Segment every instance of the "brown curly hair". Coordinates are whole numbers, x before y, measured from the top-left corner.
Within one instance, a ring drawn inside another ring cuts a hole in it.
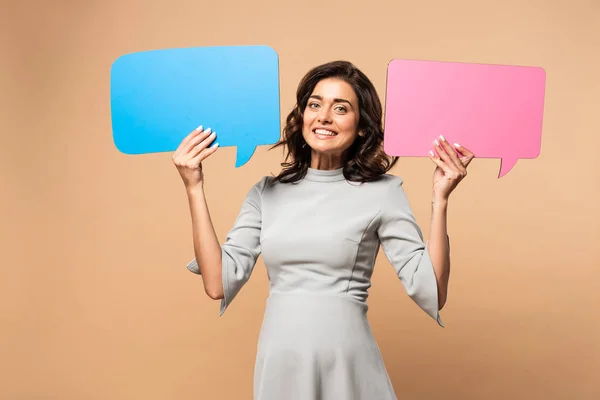
[[[284,146],[287,151],[285,159],[280,165],[284,168],[273,180],[285,183],[291,183],[299,181],[305,176],[311,161],[311,148],[307,146],[302,134],[303,114],[311,94],[319,81],[329,78],[337,78],[343,80],[352,86],[358,99],[359,117],[358,130],[363,132],[363,136],[359,135],[347,151],[343,167],[343,174],[347,180],[357,182],[366,182],[376,180],[394,166],[398,158],[386,154],[383,149],[382,106],[375,87],[365,74],[351,63],[346,61],[334,61],[313,68],[305,75],[299,84],[296,95],[296,105],[287,117],[282,139],[270,148]]]

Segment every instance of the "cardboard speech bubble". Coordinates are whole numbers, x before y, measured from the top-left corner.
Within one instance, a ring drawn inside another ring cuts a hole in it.
[[[507,174],[520,158],[537,158],[540,153],[546,77],[545,69],[538,67],[394,59],[388,64],[384,141],[384,151],[391,156],[427,156],[432,147],[432,141],[441,134],[449,141],[461,144],[473,151],[478,158],[502,158],[499,178]]]
[[[280,139],[280,106],[278,54],[269,46],[216,46],[211,47],[179,48],[138,52],[124,55],[115,60],[111,69],[110,90],[113,139],[118,150],[126,154],[139,154],[174,151],[185,136],[200,125],[217,133],[217,140],[220,147],[237,146],[236,167],[244,165],[252,156],[257,146],[272,144]]]

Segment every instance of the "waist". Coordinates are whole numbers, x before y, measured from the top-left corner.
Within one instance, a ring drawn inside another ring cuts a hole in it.
[[[267,299],[264,322],[265,326],[272,325],[286,326],[292,329],[337,329],[345,330],[354,328],[358,325],[367,324],[367,313],[368,307],[366,303],[355,299],[345,294],[300,292],[272,292]]]
[[[372,340],[372,334],[366,317],[368,307],[366,303],[355,299],[345,294],[335,294],[303,292],[272,292],[268,298],[261,333],[261,343],[270,343],[269,346],[326,347],[345,345],[356,346],[367,340]]]
[[[291,291],[280,291],[272,290],[267,299],[267,307],[272,306],[283,306],[290,307],[299,311],[306,310],[317,312],[321,310],[326,311],[331,311],[337,309],[364,313],[368,310],[368,306],[365,300],[345,293],[329,292]]]

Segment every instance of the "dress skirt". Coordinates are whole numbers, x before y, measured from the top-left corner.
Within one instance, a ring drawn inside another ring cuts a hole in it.
[[[395,394],[367,318],[367,305],[346,295],[303,293],[272,293],[268,299],[258,344],[254,380],[254,399],[262,400],[396,400]]]

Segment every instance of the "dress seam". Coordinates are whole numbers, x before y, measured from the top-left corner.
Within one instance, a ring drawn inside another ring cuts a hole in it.
[[[394,177],[395,178],[400,179],[400,186],[402,186],[402,179],[396,176],[393,176],[389,185],[387,186],[385,194],[380,204],[380,213],[378,214],[383,214],[384,210],[386,207],[389,196],[393,182]],[[389,255],[388,250],[385,244],[380,240],[381,249],[382,249],[386,257],[389,259]]]
[[[366,233],[372,225],[373,223],[381,213],[381,209],[380,211],[376,213],[363,231],[360,239],[357,245],[356,254],[355,252],[351,273],[349,277],[346,292],[346,294],[348,294],[350,287],[350,283],[352,282],[357,262],[356,261],[358,254],[359,253],[361,244],[364,238]]]

